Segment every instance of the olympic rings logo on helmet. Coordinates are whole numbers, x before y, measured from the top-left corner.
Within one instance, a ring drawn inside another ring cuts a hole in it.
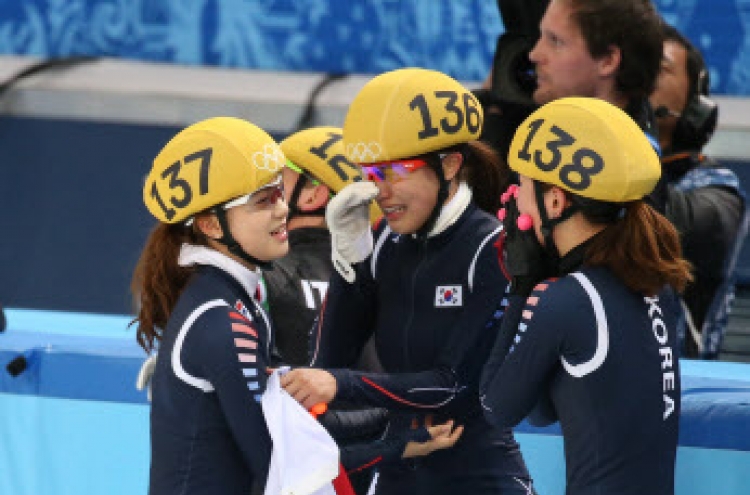
[[[519,126],[512,141],[508,156],[509,165],[515,171],[532,179],[558,186],[580,196],[603,201],[626,202],[641,199],[652,191],[661,175],[661,165],[657,154],[643,131],[623,110],[603,100],[592,98],[562,98],[549,103],[536,110]]]
[[[280,170],[286,162],[286,158],[278,146],[277,144],[264,144],[262,151],[253,152],[253,163],[258,170],[265,170],[271,172],[276,172]]]
[[[382,153],[382,146],[376,142],[364,143],[363,141],[358,143],[352,143],[347,145],[346,149],[347,157],[355,163],[370,163],[378,160]]]

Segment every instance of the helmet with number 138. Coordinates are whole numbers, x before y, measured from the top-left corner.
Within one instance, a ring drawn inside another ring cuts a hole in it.
[[[593,265],[608,264],[636,292],[653,295],[665,282],[682,291],[690,277],[688,266],[682,259],[678,236],[670,222],[650,207],[646,199],[656,186],[661,176],[660,160],[651,143],[639,126],[623,111],[610,103],[594,98],[569,97],[556,100],[539,108],[522,123],[514,136],[509,153],[509,166],[520,175],[520,186],[516,194],[519,212],[535,230],[536,238],[553,260],[558,261],[584,240],[592,239],[586,253],[586,262]]]

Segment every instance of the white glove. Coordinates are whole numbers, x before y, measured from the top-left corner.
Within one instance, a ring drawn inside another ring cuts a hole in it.
[[[369,204],[378,195],[379,190],[374,183],[366,181],[352,183],[343,188],[329,203],[326,209],[326,219],[332,238],[332,259],[334,266],[341,276],[351,284],[356,278],[352,265],[362,261],[369,256],[373,248],[373,241],[369,215]]]
[[[153,354],[146,359],[142,365],[137,376],[136,385],[137,390],[141,391],[146,389],[147,393],[147,397],[150,403],[152,396],[152,392],[151,381],[155,368],[157,360],[157,354]]]

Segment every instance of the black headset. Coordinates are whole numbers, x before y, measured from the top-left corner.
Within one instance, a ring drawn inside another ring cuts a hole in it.
[[[678,120],[673,137],[673,147],[678,147],[699,150],[709,141],[716,127],[718,118],[718,106],[709,96],[709,83],[708,74],[704,67],[701,73],[694,92],[692,92],[686,106]]]
[[[699,151],[709,141],[715,130],[718,119],[718,105],[709,96],[710,81],[708,72],[700,52],[685,38],[679,33],[679,39],[675,40],[684,46],[688,53],[688,59],[692,58],[693,62],[697,65],[694,76],[688,68],[688,73],[691,77],[688,100],[682,114],[661,105],[655,109],[655,116],[660,117],[671,115],[678,118],[672,139],[672,151]]]

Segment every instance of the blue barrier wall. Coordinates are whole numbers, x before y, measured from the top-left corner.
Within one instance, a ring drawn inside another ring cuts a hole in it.
[[[1,0],[0,8],[0,53],[52,57],[86,54],[197,65],[210,65],[281,70],[353,73],[376,73],[404,66],[420,66],[440,70],[463,80],[483,80],[488,72],[497,36],[504,31],[495,0],[195,0],[187,2],[180,0]],[[704,53],[710,67],[712,88],[716,93],[750,95],[750,3],[744,0],[655,0],[655,5],[667,20],[682,29]]]
[[[143,206],[141,184],[154,156],[177,130],[172,128],[40,119],[0,117],[0,195],[6,214],[0,217],[0,229],[6,233],[4,241],[0,243],[0,265],[2,272],[0,299],[3,305],[45,309],[128,314],[132,307],[128,292],[129,280],[148,232],[154,222]]]

